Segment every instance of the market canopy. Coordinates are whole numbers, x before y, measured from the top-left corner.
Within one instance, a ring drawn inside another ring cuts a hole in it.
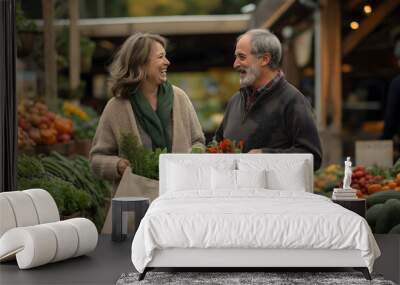
[[[81,19],[78,22],[80,34],[91,37],[125,37],[130,35],[135,32],[143,32],[156,33],[164,35],[201,34],[215,34],[240,33],[244,31],[249,27],[250,15],[209,15],[173,16],[136,17],[113,18]],[[56,20],[55,25],[59,27],[69,26],[69,20]],[[43,20],[37,20],[39,28],[43,28]]]

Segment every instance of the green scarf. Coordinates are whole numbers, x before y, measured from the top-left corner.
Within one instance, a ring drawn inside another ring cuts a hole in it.
[[[157,107],[156,111],[153,110],[149,102],[140,89],[138,88],[130,94],[129,98],[137,120],[146,133],[151,137],[153,150],[160,148],[162,149],[167,148],[168,152],[172,152],[171,118],[173,102],[173,89],[171,84],[167,81],[159,86],[157,97]]]

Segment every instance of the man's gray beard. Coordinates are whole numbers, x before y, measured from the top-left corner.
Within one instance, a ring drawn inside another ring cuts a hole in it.
[[[243,87],[247,87],[252,85],[258,77],[260,74],[259,70],[258,68],[254,66],[249,66],[251,67],[245,68],[246,74],[247,75],[243,78],[240,78],[240,86]]]

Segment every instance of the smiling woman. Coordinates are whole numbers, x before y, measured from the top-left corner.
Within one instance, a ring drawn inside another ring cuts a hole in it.
[[[132,170],[127,159],[122,158],[120,142],[122,133],[130,133],[137,138],[138,145],[150,149],[165,149],[169,152],[182,153],[189,153],[194,146],[204,148],[205,139],[200,124],[193,106],[185,92],[179,88],[170,84],[167,79],[167,70],[170,63],[166,56],[166,39],[158,35],[137,33],[128,38],[117,53],[110,67],[112,97],[108,102],[99,121],[90,154],[91,165],[95,174],[99,176],[114,182],[114,189],[116,189],[124,172]]]

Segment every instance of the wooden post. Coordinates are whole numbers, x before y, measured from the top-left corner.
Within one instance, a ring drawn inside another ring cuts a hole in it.
[[[55,36],[55,31],[53,23],[54,17],[54,0],[42,0],[42,8],[44,24],[44,66],[45,96],[45,100],[50,110],[55,111],[57,110],[57,68],[56,59]]]
[[[80,39],[78,23],[79,15],[79,4],[78,0],[69,0],[69,15],[70,19],[69,40],[69,82],[70,92],[72,93],[77,91],[79,87],[80,83]]]
[[[315,81],[314,88],[315,104],[315,109],[317,125],[318,129],[321,130],[325,129],[326,125],[326,121],[325,110],[323,110],[325,105],[322,101],[321,86],[321,31],[321,12],[319,8],[314,11],[314,28],[315,32],[314,43],[315,56],[314,54],[315,70]]]
[[[336,0],[320,0],[321,7],[316,11],[315,18],[315,28],[316,32],[315,41],[315,59],[316,67],[315,88],[317,119],[320,135],[324,151],[323,158],[323,165],[339,162],[342,156],[341,128],[342,126],[342,91],[341,68],[341,60],[342,56],[341,49],[341,29],[340,2]],[[332,115],[332,126],[327,123],[328,115]]]
[[[330,11],[328,21],[329,19],[329,40],[330,62],[329,67],[330,71],[329,86],[330,96],[332,101],[333,113],[333,125],[335,129],[339,132],[341,132],[342,126],[342,73],[341,69],[342,63],[342,55],[341,28],[341,12],[340,1],[330,0],[329,2],[328,11]]]
[[[282,44],[283,51],[283,55],[282,68],[286,78],[289,82],[298,88],[299,88],[300,78],[299,69],[296,64],[294,53],[293,39],[285,39]]]
[[[320,76],[321,116],[320,125],[321,129],[325,129],[327,126],[327,120],[328,114],[331,114],[333,119],[333,127],[339,132],[341,131],[342,123],[342,90],[341,67],[341,59],[342,55],[341,46],[341,21],[340,2],[335,0],[326,0],[321,1],[320,22],[320,52]],[[327,109],[329,105],[331,108]]]

